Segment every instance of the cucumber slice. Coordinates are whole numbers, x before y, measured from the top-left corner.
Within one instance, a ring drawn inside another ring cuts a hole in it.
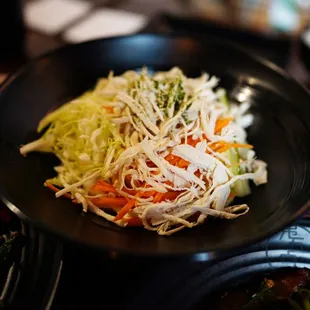
[[[240,175],[244,173],[240,167],[239,165],[240,157],[237,149],[231,149],[227,151],[227,157],[231,162],[232,166],[231,168],[231,172],[235,175]],[[232,186],[232,188],[235,193],[237,197],[243,197],[249,195],[251,192],[248,180],[237,180]]]
[[[239,180],[235,182],[234,187],[234,192],[235,192],[237,197],[243,197],[249,195],[251,192],[248,180]]]
[[[218,90],[222,92],[222,94],[219,98],[219,99],[221,102],[222,103],[229,108],[230,107],[230,103],[227,95],[226,90],[225,90],[221,88],[221,89]]]

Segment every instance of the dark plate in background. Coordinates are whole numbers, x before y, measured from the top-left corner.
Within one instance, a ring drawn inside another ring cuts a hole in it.
[[[249,51],[252,54],[261,56],[275,63],[281,67],[285,67],[290,57],[292,40],[288,37],[284,37],[269,35],[261,33],[257,33],[243,29],[227,27],[199,17],[181,16],[170,13],[165,13],[160,16],[159,22],[158,17],[153,20],[147,28],[148,29],[153,29],[153,24],[157,25],[160,31],[177,33],[190,36],[199,34],[202,35],[212,36],[226,40],[238,44]]]
[[[214,264],[205,265],[204,263],[197,263],[195,267],[177,263],[158,274],[151,282],[146,285],[140,295],[140,298],[136,298],[129,306],[128,310],[140,309],[152,298],[152,302],[148,307],[149,310],[154,310],[160,308],[164,310],[175,309],[183,310],[212,309],[218,309],[211,306],[214,301],[224,292],[229,292],[233,289],[241,285],[252,285],[256,282],[260,283],[262,279],[270,274],[275,274],[281,271],[295,270],[299,268],[306,268],[310,269],[310,226],[309,221],[303,220],[285,229],[281,232],[263,241],[245,249],[237,255],[228,258]],[[160,290],[156,288],[161,281],[166,290]],[[201,259],[204,260],[203,253]]]
[[[241,50],[225,42],[211,38],[200,39],[154,35],[138,35],[94,41],[67,47],[42,57],[28,65],[6,83],[0,95],[0,186],[3,197],[7,206],[24,218],[31,220],[33,224],[72,241],[98,248],[114,250],[135,254],[156,255],[172,255],[211,252],[210,259],[217,257],[219,251],[246,245],[262,239],[280,230],[299,216],[306,210],[310,192],[309,182],[310,144],[310,117],[309,95],[303,88],[274,65],[255,58]],[[174,66],[180,66],[186,74],[194,76],[206,71],[221,78],[221,85],[227,89],[231,98],[239,101],[246,98],[252,102],[255,122],[249,131],[249,142],[255,145],[258,157],[269,163],[269,181],[267,185],[253,189],[252,195],[245,200],[250,204],[251,210],[247,215],[234,221],[218,220],[210,220],[203,226],[190,230],[185,230],[174,236],[167,238],[145,231],[130,229],[121,229],[91,215],[82,216],[79,209],[68,201],[55,198],[43,185],[44,180],[52,176],[54,159],[50,156],[39,154],[32,154],[24,159],[19,153],[18,146],[29,141],[35,137],[35,130],[40,119],[51,109],[91,88],[99,77],[105,76],[111,68],[117,75],[125,70],[139,68],[145,65],[155,70],[169,69]]]

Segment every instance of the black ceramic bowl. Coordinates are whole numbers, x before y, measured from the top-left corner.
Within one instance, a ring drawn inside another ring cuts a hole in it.
[[[80,245],[106,250],[110,250],[137,255],[156,256],[177,256],[208,252],[208,259],[213,259],[225,251],[242,247],[263,239],[281,230],[302,215],[309,208],[310,188],[310,95],[305,89],[274,64],[252,55],[240,48],[212,37],[195,37],[143,34],[98,40],[65,47],[35,60],[7,80],[0,88],[0,197],[13,212],[37,227]],[[138,69],[145,66],[157,71],[179,66],[187,76],[196,76],[205,71],[220,78],[220,86],[225,88],[230,99],[237,102],[249,101],[255,121],[248,131],[248,141],[255,146],[257,156],[268,163],[268,184],[252,188],[252,194],[242,200],[252,208],[248,214],[233,221],[209,219],[205,225],[191,229],[186,229],[173,236],[166,238],[145,230],[121,228],[89,213],[83,216],[79,207],[65,199],[58,199],[43,185],[44,181],[56,175],[53,167],[57,162],[54,157],[35,153],[24,158],[19,151],[19,146],[39,137],[36,132],[37,125],[44,115],[56,107],[92,88],[100,77],[106,76],[112,68],[116,75],[130,69]]]
[[[301,36],[301,40],[300,55],[302,61],[309,72],[310,70],[310,27],[308,27],[302,32]]]
[[[164,310],[173,309],[183,310],[202,309],[217,309],[209,308],[213,295],[220,296],[220,292],[228,291],[239,285],[247,284],[251,284],[255,281],[262,280],[264,276],[284,270],[299,268],[305,268],[310,269],[310,221],[303,220],[298,224],[291,226],[278,234],[258,244],[246,249],[243,253],[207,266],[202,263],[197,264],[195,273],[192,267],[189,273],[186,266],[181,267],[177,265],[165,273],[158,275],[165,283],[170,283],[169,287],[165,286],[166,295],[160,290],[149,284],[145,287],[145,291],[140,299],[130,309],[138,309],[148,300],[152,298],[153,302],[149,309],[154,310],[159,308]],[[170,280],[174,277],[175,281]]]

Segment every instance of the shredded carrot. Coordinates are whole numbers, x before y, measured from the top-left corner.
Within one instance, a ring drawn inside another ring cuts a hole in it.
[[[216,122],[214,132],[217,133],[218,133],[231,122],[233,118],[231,117],[227,117],[229,118],[218,119]]]
[[[133,189],[129,189],[125,187],[124,187],[120,189],[122,190],[121,191],[126,193],[130,195],[134,195],[138,192]]]
[[[253,145],[249,144],[232,143],[231,143],[230,146],[236,148],[248,148],[252,149],[253,147]]]
[[[192,136],[189,136],[187,139],[187,144],[192,145],[190,146],[196,147],[196,146],[200,141],[201,143],[201,139],[197,138],[195,141]]]
[[[140,218],[136,216],[134,216],[128,219],[126,219],[128,227],[129,226],[134,227],[138,227],[143,226],[143,224]]]
[[[122,208],[114,219],[114,221],[116,221],[122,219],[131,209],[135,207],[136,201],[135,197],[136,198],[138,198],[142,196],[144,192],[140,191],[141,192],[137,192],[134,199],[129,200]]]
[[[44,185],[54,192],[56,193],[61,189],[59,189],[53,185],[47,182],[45,182]],[[71,195],[67,193],[66,192],[63,196],[67,198],[71,199]]]
[[[204,133],[203,136],[202,136],[204,140],[210,141]]]
[[[92,187],[92,191],[96,192],[97,193],[111,193],[118,194],[118,193],[114,187],[110,184],[102,180],[100,180]],[[102,200],[103,199],[108,198],[112,198],[110,197],[102,197]],[[97,198],[100,199],[101,199],[101,198]],[[126,201],[125,202],[126,204]]]
[[[120,190],[126,193],[132,195],[134,195],[138,192],[132,189],[129,189],[124,187]]]
[[[146,163],[148,167],[152,168],[156,168],[157,166],[151,161],[149,159]]]
[[[170,154],[166,156],[165,159],[166,160],[172,165],[176,165],[177,163],[181,158],[177,156]]]
[[[143,191],[141,197],[146,198],[153,196],[156,194],[156,191]],[[137,193],[138,192],[132,189],[122,188],[122,191],[128,194],[132,195],[136,195]]]
[[[114,112],[113,107],[109,106],[106,106],[104,107],[108,112],[113,113]]]
[[[216,142],[210,143],[209,146],[213,151],[216,151],[220,148],[225,144],[228,142],[222,141],[218,141]]]
[[[231,199],[235,197],[236,195],[237,194],[233,191],[230,192],[232,193],[230,193],[228,198]]]
[[[177,166],[180,168],[187,168],[189,166],[189,162],[183,159],[181,159],[177,162]]]
[[[122,207],[125,205],[126,205],[127,201],[124,197],[101,197],[99,198],[90,198],[89,200],[93,202],[97,207],[102,208]]]
[[[171,153],[169,154],[165,157],[165,160],[170,161],[174,158],[174,154],[173,156]]]
[[[100,193],[103,192],[109,192],[117,194],[117,191],[115,189],[108,186],[97,184],[95,184],[92,189],[92,191]]]
[[[175,156],[173,161],[171,161],[171,164],[175,166],[181,158],[177,156]]]
[[[126,174],[128,175],[125,176],[125,180],[126,186],[130,187],[131,185],[131,175]]]
[[[180,156],[173,155],[170,153],[164,158],[172,165],[177,166],[181,168],[187,168],[189,164],[189,162],[179,157]],[[197,144],[198,143],[202,141],[200,140],[202,139],[198,138],[194,140],[192,136],[189,136],[187,139],[187,144],[193,146],[194,148]],[[185,143],[185,139],[183,139],[182,141],[183,145]],[[204,138],[205,140],[205,135]]]
[[[99,179],[97,183],[102,185],[109,186],[113,187],[111,184],[101,179]]]
[[[187,144],[193,146],[194,148],[197,144],[198,143],[202,141],[202,139],[198,137],[196,138],[198,139],[194,139],[193,136],[189,136],[188,135],[187,140],[186,142],[184,137],[181,142],[182,144],[186,144],[184,143],[187,142]],[[203,139],[206,139],[206,137],[207,136],[203,135]]]
[[[153,204],[154,203],[160,202],[164,194],[159,192],[155,195],[155,196],[153,200]]]
[[[194,174],[198,177],[200,178],[201,174],[200,170],[197,170]]]
[[[213,151],[218,152],[223,152],[231,148],[248,148],[252,149],[253,147],[252,145],[248,144],[235,143],[231,143],[224,141],[216,141],[218,142],[210,143],[209,146]]]
[[[172,155],[171,153],[169,154],[165,157],[165,160],[169,162],[169,163],[174,159],[174,155]]]
[[[231,148],[247,148],[252,149],[253,147],[252,145],[248,144],[232,143],[227,143],[225,146],[225,144],[220,148],[216,151],[219,152],[224,152]]]
[[[105,180],[100,179],[97,184],[101,185],[102,186],[110,187],[111,189],[115,189],[112,184],[109,183],[104,181]]]
[[[127,174],[125,177],[125,181],[128,182],[132,181],[131,180],[131,175]]]
[[[102,180],[99,180],[92,188],[93,191],[96,192],[100,193],[103,192],[109,192],[117,194],[117,192],[115,188],[110,184]]]
[[[145,191],[142,195],[141,197],[147,198],[150,197],[154,196],[156,193],[156,191]]]

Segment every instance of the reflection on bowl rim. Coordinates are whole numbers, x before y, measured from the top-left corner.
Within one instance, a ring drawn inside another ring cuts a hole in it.
[[[301,36],[303,43],[309,47],[310,50],[310,27],[309,27],[307,28],[302,32]]]

